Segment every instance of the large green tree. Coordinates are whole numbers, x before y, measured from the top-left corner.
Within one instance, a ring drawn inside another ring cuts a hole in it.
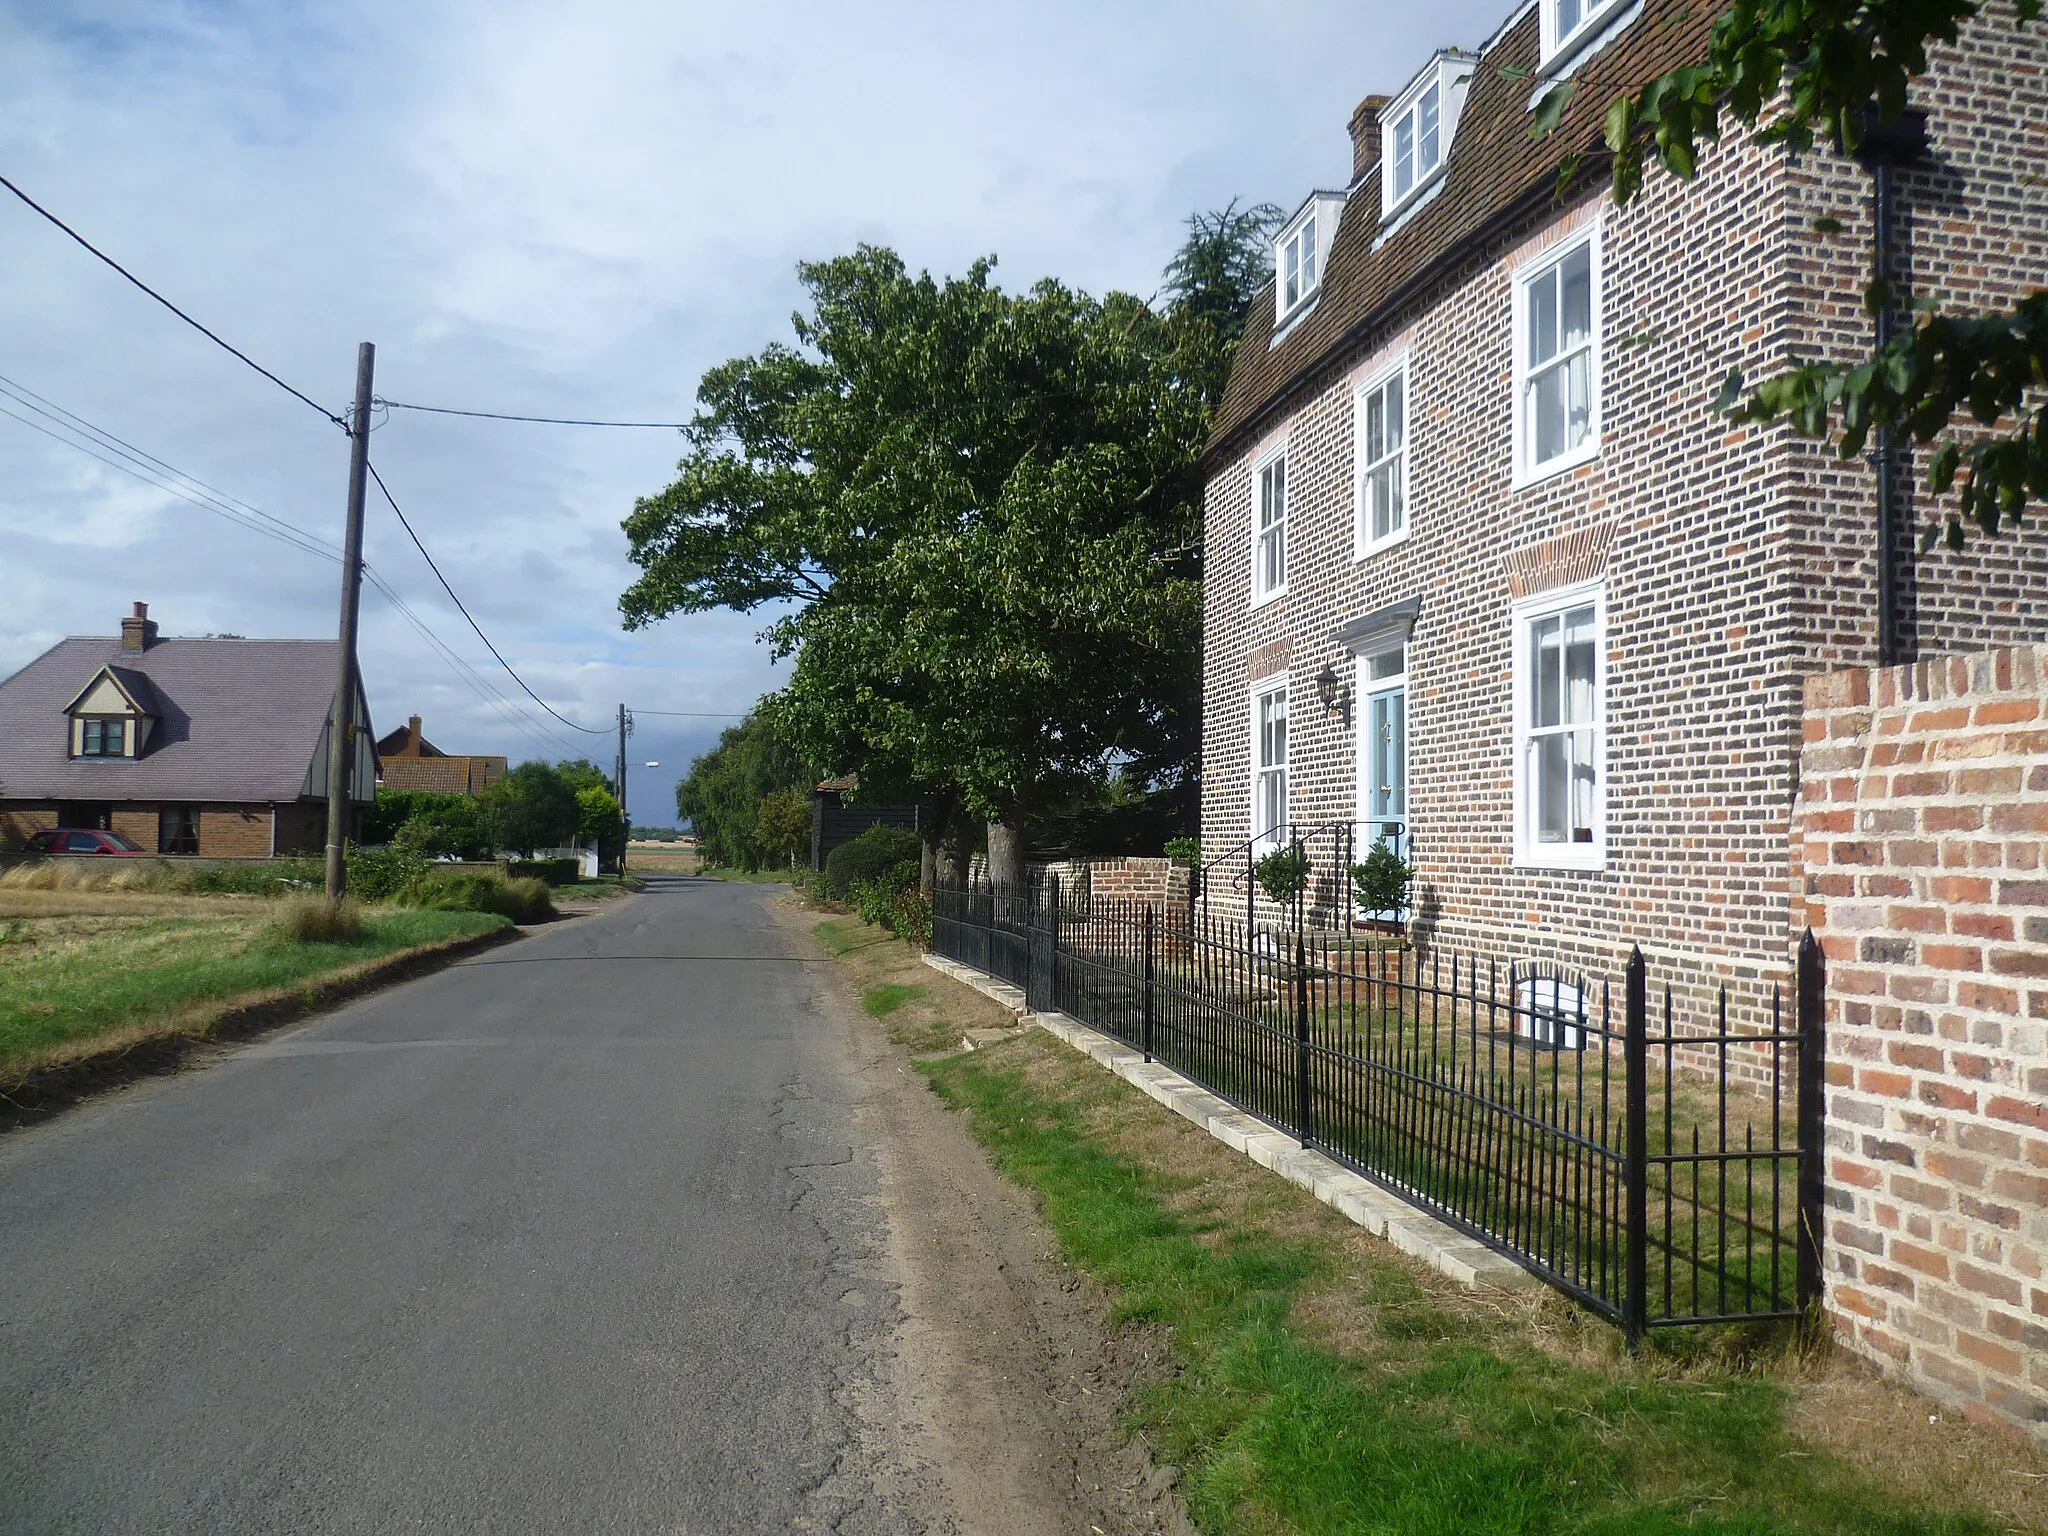
[[[947,281],[909,272],[893,252],[870,248],[799,270],[811,303],[796,321],[796,341],[710,372],[677,481],[639,504],[625,525],[642,575],[621,601],[629,627],[681,610],[783,606],[768,635],[796,664],[774,720],[808,755],[957,802],[989,823],[991,870],[1000,879],[1021,872],[1023,818],[1035,796],[1130,760],[1162,774],[1186,770],[1193,752],[1191,697],[1199,635],[1199,490],[1193,466],[1207,427],[1210,336],[1123,293],[1095,299],[1047,279],[1018,295],[997,288],[986,261]]]
[[[1852,457],[1878,432],[1903,432],[1933,449],[1927,483],[1937,496],[1961,489],[1924,529],[1923,542],[1962,547],[1966,520],[1988,535],[2017,524],[2027,505],[2048,499],[2048,293],[2035,290],[2001,312],[1958,316],[1925,299],[1915,304],[1915,322],[1859,363],[1799,358],[1752,388],[1739,374],[1729,376],[1718,404],[1739,419],[1762,423],[1785,420],[1807,436],[1835,438],[1842,457]],[[1805,151],[1820,137],[1854,153],[1872,124],[1896,122],[1909,104],[1914,79],[1927,73],[1929,45],[1955,43],[1964,25],[1989,8],[1979,0],[1734,0],[1712,29],[1705,57],[1607,100],[1600,143],[1571,151],[1560,166],[1561,182],[1576,176],[1589,153],[1607,156],[1614,199],[1624,204],[1639,194],[1649,160],[1688,180],[1695,174],[1701,146],[1718,138],[1722,108],[1760,139]],[[1538,104],[1534,132],[1556,131],[1582,81],[1552,82]],[[2016,28],[2039,20],[2044,0],[2000,0]],[[1896,302],[1884,283],[1873,281],[1866,301],[1874,311]]]

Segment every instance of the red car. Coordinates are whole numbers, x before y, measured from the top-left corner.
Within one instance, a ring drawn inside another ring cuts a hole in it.
[[[130,839],[111,831],[69,828],[58,828],[37,833],[28,840],[30,852],[42,854],[136,856],[145,855],[146,851]]]

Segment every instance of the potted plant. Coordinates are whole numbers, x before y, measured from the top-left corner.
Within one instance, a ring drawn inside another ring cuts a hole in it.
[[[1376,842],[1369,851],[1364,862],[1354,865],[1351,873],[1356,900],[1360,909],[1395,929],[1399,927],[1401,914],[1407,909],[1414,868],[1399,856],[1388,842]]]
[[[1260,887],[1275,904],[1283,908],[1291,907],[1307,887],[1311,872],[1308,854],[1300,842],[1291,842],[1262,856],[1254,866],[1254,875]]]

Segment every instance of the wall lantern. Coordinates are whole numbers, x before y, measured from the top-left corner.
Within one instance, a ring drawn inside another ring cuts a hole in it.
[[[1332,666],[1326,663],[1314,680],[1316,695],[1326,715],[1340,715],[1347,727],[1351,722],[1351,691],[1348,685],[1341,684]]]

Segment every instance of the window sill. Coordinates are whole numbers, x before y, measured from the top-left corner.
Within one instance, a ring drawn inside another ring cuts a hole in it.
[[[1374,542],[1358,543],[1355,536],[1353,564],[1361,563],[1376,555],[1406,542],[1410,535],[1410,525],[1404,522],[1401,528],[1386,537]]]
[[[1376,252],[1392,239],[1411,218],[1434,199],[1442,189],[1447,168],[1447,159],[1424,180],[1411,189],[1401,200],[1390,208],[1384,208],[1379,227],[1374,237],[1372,250]]]
[[[1316,308],[1320,295],[1320,285],[1277,320],[1274,332],[1269,342],[1269,350],[1280,346],[1294,328]]]
[[[1589,435],[1585,446],[1535,467],[1518,467],[1511,478],[1511,490],[1518,492],[1529,489],[1575,469],[1596,461],[1601,455],[1600,433],[1596,430]]]
[[[1536,848],[1518,847],[1512,859],[1512,867],[1520,869],[1586,873],[1603,871],[1606,863],[1606,852],[1603,844],[1561,844],[1543,846]]]
[[[1255,594],[1251,599],[1248,606],[1252,611],[1267,607],[1283,598],[1287,595],[1287,588],[1285,584],[1264,594]]]

